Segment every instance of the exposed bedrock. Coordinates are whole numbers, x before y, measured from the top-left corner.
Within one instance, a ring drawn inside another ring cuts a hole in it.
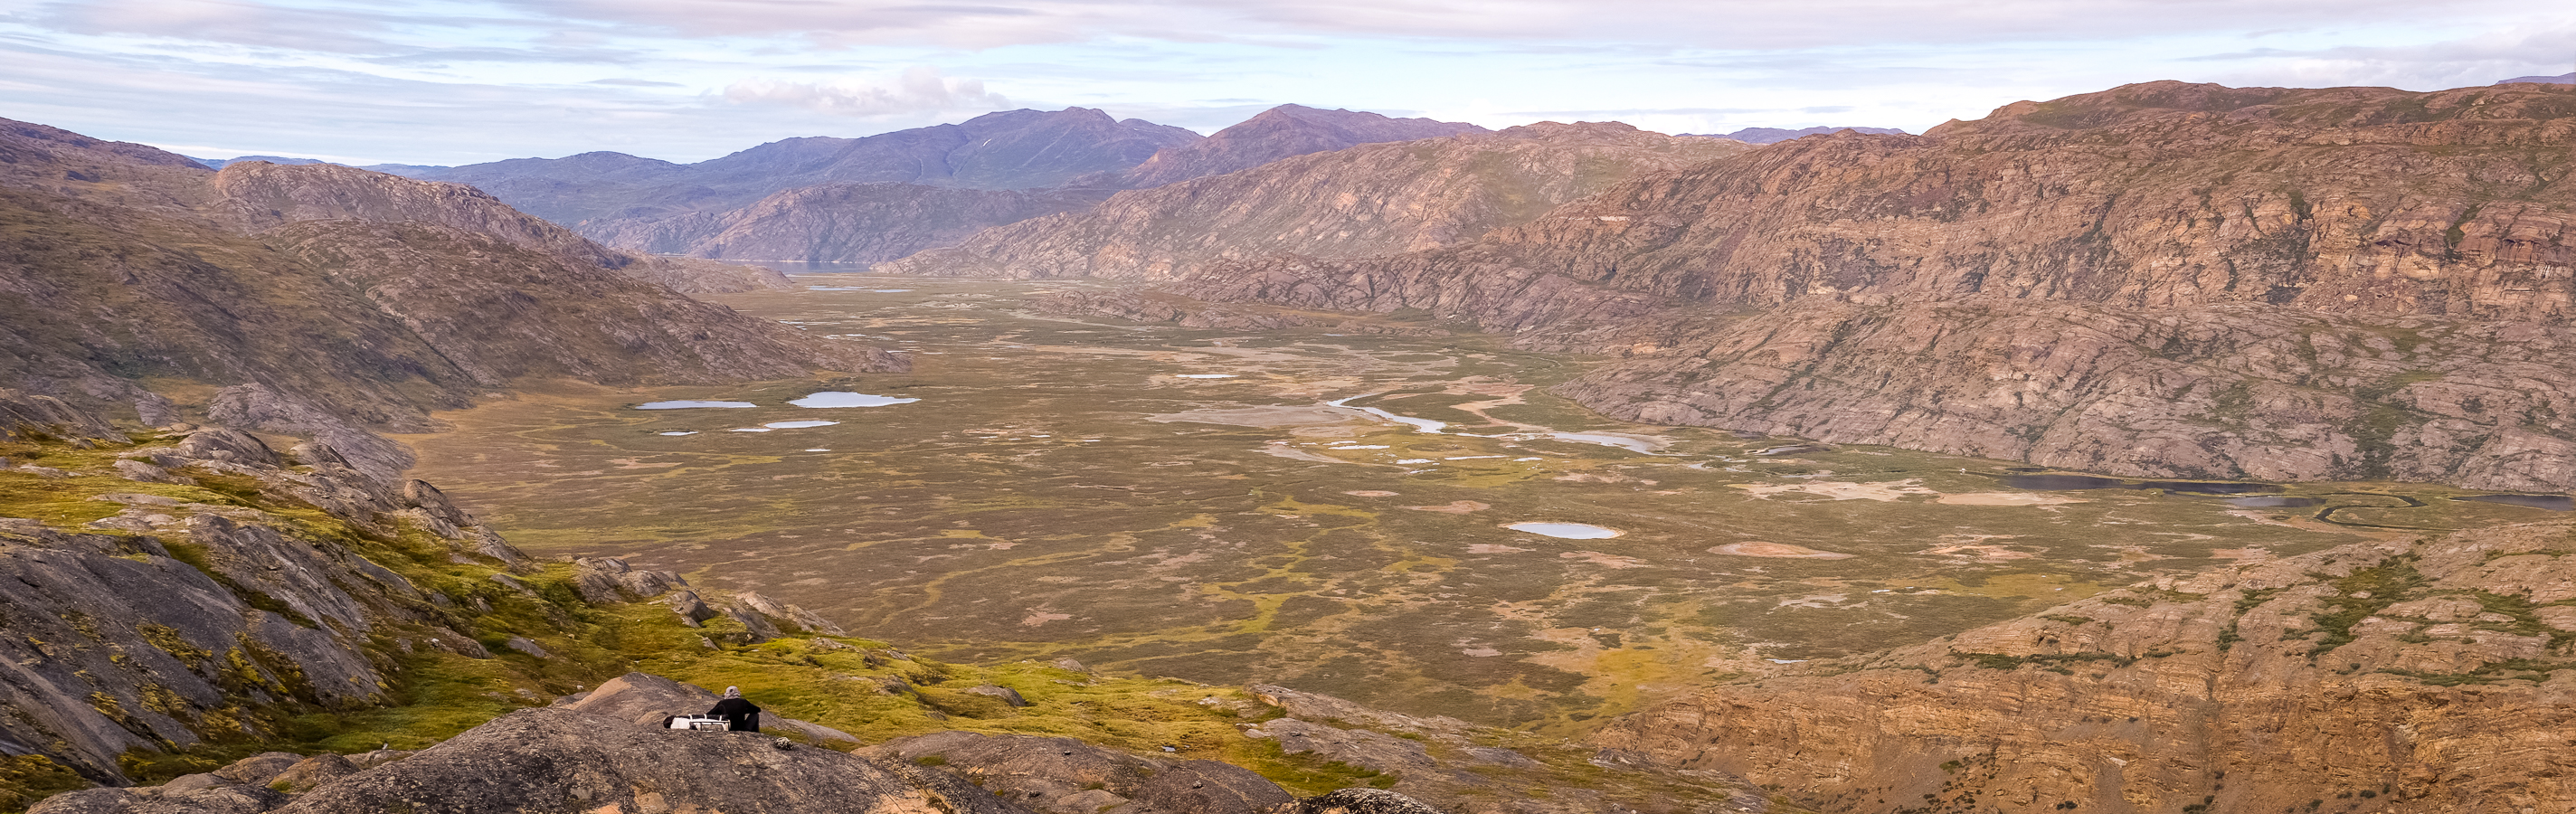
[[[2126,588],[1924,645],[1711,688],[1616,723],[1594,740],[1676,765],[1735,772],[1823,810],[1855,812],[1950,811],[2135,813],[2312,811],[2501,814],[2567,810],[2576,803],[2575,672],[2564,669],[2576,637],[2576,543],[2566,522],[2474,530],[2421,541],[2359,544]]]
[[[2127,475],[2285,480],[2394,480],[2453,483],[2474,488],[2544,491],[2576,486],[2576,369],[2576,330],[2554,325],[2415,317],[2338,317],[2287,307],[2246,304],[2166,311],[2127,311],[2077,304],[2002,300],[1973,300],[1882,306],[1829,303],[1778,309],[1738,320],[1691,346],[1614,362],[1555,389],[1597,410],[1626,419],[1754,431],[1844,443],[1881,444]]]

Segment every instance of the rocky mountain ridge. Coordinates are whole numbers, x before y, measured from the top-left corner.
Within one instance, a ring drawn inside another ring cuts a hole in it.
[[[1283,256],[1215,262],[1161,290],[1204,302],[1383,312],[1414,308],[1520,336],[1526,345],[1630,357],[1561,391],[1611,415],[1997,456],[2141,476],[2430,479],[2552,492],[2576,486],[2569,432],[2551,411],[2568,374],[2546,357],[2498,358],[2476,342],[2423,343],[2426,333],[2553,346],[2576,295],[2576,190],[2567,177],[2576,144],[2576,90],[2526,84],[2414,93],[2385,89],[2244,89],[2164,82],[2002,108],[1982,121],[1949,123],[1922,136],[1840,134],[1789,141],[1681,170],[1643,175],[1467,245],[1362,259]],[[2350,353],[2321,353],[2309,336],[2350,344]]]
[[[1374,113],[1344,109],[1324,110],[1293,104],[1276,106],[1198,141],[1164,150],[1116,176],[1085,179],[1085,183],[1128,189],[1150,188],[1191,179],[1230,173],[1297,156],[1332,151],[1372,143],[1408,141],[1490,131],[1476,125],[1419,118],[1393,118]]]
[[[1468,242],[1500,227],[1527,222],[1554,207],[1638,173],[1681,168],[1749,149],[1739,143],[1667,136],[1615,123],[1541,123],[1506,130],[1354,147],[1276,160],[1247,170],[1121,193],[1088,210],[1052,215],[984,231],[953,248],[935,249],[877,267],[881,273],[963,276],[1054,277],[1079,276],[1154,280],[1184,277],[1211,261],[1280,253],[1351,257],[1426,249]]]
[[[1758,783],[1801,791],[1796,799],[1824,810],[1859,812],[2443,812],[2512,814],[2563,809],[2576,801],[2569,704],[2576,690],[2576,526],[2558,522],[2375,541],[2125,588],[1925,645],[1718,686],[1618,722],[1594,740],[1678,765],[1738,772]]]
[[[1752,127],[1722,134],[1681,134],[1715,138],[1731,139],[1751,144],[1770,144],[1815,135],[1827,135],[1847,130],[1863,134],[1905,134],[1904,130],[1892,128],[1814,126],[1805,128],[1791,129],[1763,127]]]
[[[871,263],[902,258],[930,248],[952,245],[982,230],[1046,215],[1088,208],[1107,197],[1099,190],[978,190],[883,182],[837,182],[780,191],[739,209],[664,217],[591,221],[582,225],[585,233],[605,243],[658,254],[771,261]]]
[[[988,114],[957,124],[943,124],[858,138],[808,137],[784,139],[694,164],[679,164],[603,151],[554,159],[517,159],[410,173],[418,178],[472,184],[521,210],[559,224],[576,225],[588,220],[666,217],[689,212],[721,212],[788,189],[837,182],[888,182],[989,190],[1033,189],[1058,186],[1080,175],[1126,170],[1162,150],[1199,141],[1197,133],[1135,119],[1115,120],[1098,110],[1077,107],[1058,111],[1015,110]]]
[[[968,122],[857,139],[788,139],[695,165],[673,165],[614,154],[579,155],[552,163],[529,159],[429,173],[422,177],[469,181],[610,245],[654,254],[822,262],[879,262],[946,245],[986,228],[1091,207],[1115,189],[1154,186],[1353,145],[1483,131],[1467,125],[1283,105],[1203,139],[1194,134],[1077,108],[1057,113],[994,113]]]

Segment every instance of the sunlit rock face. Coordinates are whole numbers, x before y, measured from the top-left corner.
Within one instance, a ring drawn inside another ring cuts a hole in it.
[[[2361,88],[2294,90],[2158,82],[2001,109],[1981,121],[1947,123],[1923,136],[1842,134],[1789,141],[1676,171],[1646,174],[1464,246],[1361,259],[1286,256],[1214,261],[1162,289],[1206,303],[1433,314],[1516,335],[1524,345],[1631,357],[1558,391],[1619,417],[2012,458],[2128,475],[2439,480],[2493,488],[2554,490],[2576,485],[2576,429],[2561,418],[2572,375],[2559,349],[2576,290],[2576,193],[2549,159],[2576,143],[2576,91],[2529,84],[2423,93]],[[1094,311],[1191,319],[1189,307],[1099,296]]]
[[[2338,811],[2560,811],[2576,800],[2565,736],[2576,673],[2550,668],[2566,659],[2576,616],[2566,609],[2576,557],[2566,523],[2480,529],[2412,542],[2369,543],[2143,584],[1915,647],[1854,659],[1819,670],[1715,687],[1617,723],[1595,740],[1680,765],[1741,773],[1756,782],[1803,790],[1797,797],[1826,810],[1888,812],[1976,802],[1977,810],[2143,812],[2203,806],[2212,811],[2304,810],[2316,799]]]

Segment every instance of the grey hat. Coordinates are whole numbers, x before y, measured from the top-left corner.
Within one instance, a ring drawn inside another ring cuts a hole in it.
[[[738,687],[728,686],[724,692],[724,698],[740,698],[742,695]]]

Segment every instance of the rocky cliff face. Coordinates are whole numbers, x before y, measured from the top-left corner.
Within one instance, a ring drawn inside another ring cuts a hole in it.
[[[1634,174],[1686,167],[1748,149],[1737,142],[1665,136],[1614,123],[1540,124],[1491,133],[1368,145],[1283,159],[1244,171],[1119,194],[1096,208],[1030,220],[980,233],[953,249],[937,249],[879,267],[884,273],[1036,277],[1088,276],[1158,280],[1185,276],[1210,261],[1290,252],[1313,256],[1353,257],[1428,249],[1471,241],[1496,228],[1528,222],[1562,203],[1598,191]]]
[[[1966,300],[1885,306],[1833,303],[1765,311],[1672,347],[1598,368],[1555,390],[1611,415],[1639,421],[1723,427],[1844,442],[1882,444],[2128,475],[2285,481],[2382,480],[2449,483],[2474,488],[2553,492],[2576,483],[2576,430],[2565,417],[2576,407],[2576,334],[2563,324],[2325,315],[2294,307],[2253,304],[2137,311],[2067,303]]]
[[[780,191],[741,209],[650,219],[594,220],[583,225],[584,232],[606,243],[643,252],[757,260],[870,263],[898,259],[932,247],[951,245],[983,229],[1090,206],[1106,197],[1101,192],[980,190],[878,182],[825,184]]]
[[[2569,701],[2575,697],[2576,552],[2567,523],[2475,530],[2432,539],[2367,543],[2124,589],[1919,647],[1712,688],[1688,699],[1620,721],[1597,740],[1674,763],[1742,773],[1757,782],[1802,790],[1806,803],[1837,812],[2262,811],[2522,813],[2576,806]]]
[[[2496,344],[2547,354],[2576,297],[2576,189],[2567,179],[2576,139],[2576,91],[2529,84],[2422,93],[2360,88],[2296,90],[2153,83],[2043,103],[2015,103],[1978,122],[1949,123],[1924,136],[1847,134],[1799,139],[1678,171],[1641,176],[1465,246],[1364,259],[1283,256],[1214,262],[1163,290],[1204,301],[1379,312],[1415,308],[1520,335],[1527,345],[1632,356],[1562,391],[1619,416],[2034,460],[2128,474],[2284,478],[2409,478],[2548,491],[2576,486],[2569,435],[2548,407],[2568,375],[2550,356],[2491,355]]]
[[[1195,178],[1231,173],[1293,156],[1344,149],[1366,143],[1405,141],[1488,131],[1475,125],[1418,118],[1393,119],[1379,114],[1338,109],[1329,111],[1291,104],[1278,106],[1199,141],[1167,148],[1111,179],[1089,181],[1128,189],[1148,188]]]
[[[121,757],[273,732],[298,713],[384,704],[398,649],[440,648],[483,655],[471,632],[473,613],[368,559],[390,553],[392,541],[413,533],[420,552],[506,570],[526,558],[423,484],[384,481],[357,471],[327,445],[306,445],[282,456],[251,435],[228,429],[205,429],[144,443],[104,438],[85,453],[22,440],[9,453],[32,458],[35,471],[0,472],[0,569],[13,585],[0,605],[10,636],[0,641],[0,745],[11,755],[43,755],[98,783],[123,778]],[[16,422],[8,436],[53,441],[96,433],[62,417],[69,408],[42,399],[0,395]],[[274,511],[281,504],[315,511],[321,523],[293,520]]]
[[[1499,265],[1709,306],[1770,306],[1810,300],[1879,301],[1977,296],[2078,301],[2138,309],[2246,301],[2293,305],[2325,313],[2436,314],[2497,319],[2562,319],[2576,293],[2576,253],[2569,230],[2576,193],[2565,173],[2576,136],[2576,92],[2529,85],[2419,93],[2379,89],[2288,90],[2153,83],[2044,103],[2016,103],[1981,121],[1947,124],[1924,136],[1837,136],[1796,140],[1682,171],[1643,176],[1465,248],[1383,259],[1370,268],[1405,281],[1413,300],[1433,291],[1470,290]]]
[[[606,249],[464,188],[329,166],[235,165],[218,175],[141,145],[118,145],[13,122],[0,133],[8,158],[0,204],[0,384],[94,404],[127,403],[155,425],[177,417],[169,401],[141,387],[256,385],[322,412],[368,426],[418,427],[427,410],[453,406],[514,376],[563,375],[606,380],[728,381],[802,374],[812,368],[887,369],[901,362],[872,350],[834,345],[639,281],[669,263]],[[205,390],[187,390],[192,407],[209,408]]]

